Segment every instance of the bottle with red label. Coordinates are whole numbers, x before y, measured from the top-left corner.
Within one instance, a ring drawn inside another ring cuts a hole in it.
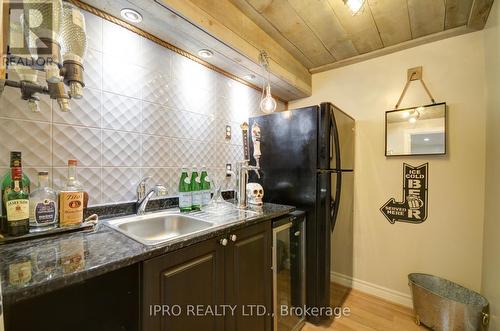
[[[29,233],[29,194],[25,189],[22,182],[23,177],[22,168],[19,166],[14,166],[11,170],[11,177],[12,179],[11,188],[7,195],[6,202],[7,228],[7,234],[14,236],[23,235]]]
[[[77,179],[77,160],[68,160],[68,176],[65,185],[61,190],[59,194],[59,223],[60,227],[77,226],[81,225],[83,218],[83,213],[86,200],[86,194],[81,183]]]

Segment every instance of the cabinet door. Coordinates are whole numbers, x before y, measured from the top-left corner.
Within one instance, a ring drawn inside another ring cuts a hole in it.
[[[197,316],[188,309],[193,306],[200,305],[213,307],[223,304],[224,296],[224,247],[220,245],[218,240],[214,239],[202,242],[144,262],[143,267],[143,330],[152,331],[174,331],[197,330],[218,331],[223,329],[224,319],[213,314],[206,314],[202,316]],[[155,313],[155,309],[159,310],[158,304],[162,306],[162,311]]]
[[[226,316],[226,330],[242,331],[271,330],[272,314],[272,261],[271,243],[272,231],[270,222],[264,222],[239,230],[235,232],[236,238],[229,236],[230,242],[225,254],[226,274],[226,287],[225,291],[226,303],[237,307],[234,315]]]

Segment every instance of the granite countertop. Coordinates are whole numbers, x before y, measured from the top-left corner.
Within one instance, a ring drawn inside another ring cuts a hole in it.
[[[157,246],[146,246],[107,226],[105,221],[101,221],[99,228],[95,232],[66,234],[0,246],[0,273],[4,304],[14,303],[27,298],[45,293],[146,260],[151,258],[204,240],[216,237],[246,226],[275,218],[291,212],[296,208],[289,206],[266,203],[257,213],[235,210],[229,213],[219,215],[197,212],[186,214],[213,221],[215,226],[201,232],[188,236],[172,240]]]

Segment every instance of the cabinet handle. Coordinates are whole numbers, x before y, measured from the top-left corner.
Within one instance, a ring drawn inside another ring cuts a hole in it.
[[[220,244],[223,246],[226,246],[228,243],[228,239],[225,238],[220,240]]]
[[[236,242],[237,238],[237,236],[233,234],[233,235],[230,236],[230,238],[232,242]]]
[[[300,236],[301,232],[299,231],[297,231],[293,234],[297,237]]]

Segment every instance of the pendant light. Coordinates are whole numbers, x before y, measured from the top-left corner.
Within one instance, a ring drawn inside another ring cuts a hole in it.
[[[262,91],[260,105],[260,109],[263,113],[268,114],[273,113],[276,109],[277,104],[271,93],[270,78],[270,73],[268,57],[267,52],[261,50],[260,57],[260,63],[264,70],[267,75],[267,79],[264,81]]]

